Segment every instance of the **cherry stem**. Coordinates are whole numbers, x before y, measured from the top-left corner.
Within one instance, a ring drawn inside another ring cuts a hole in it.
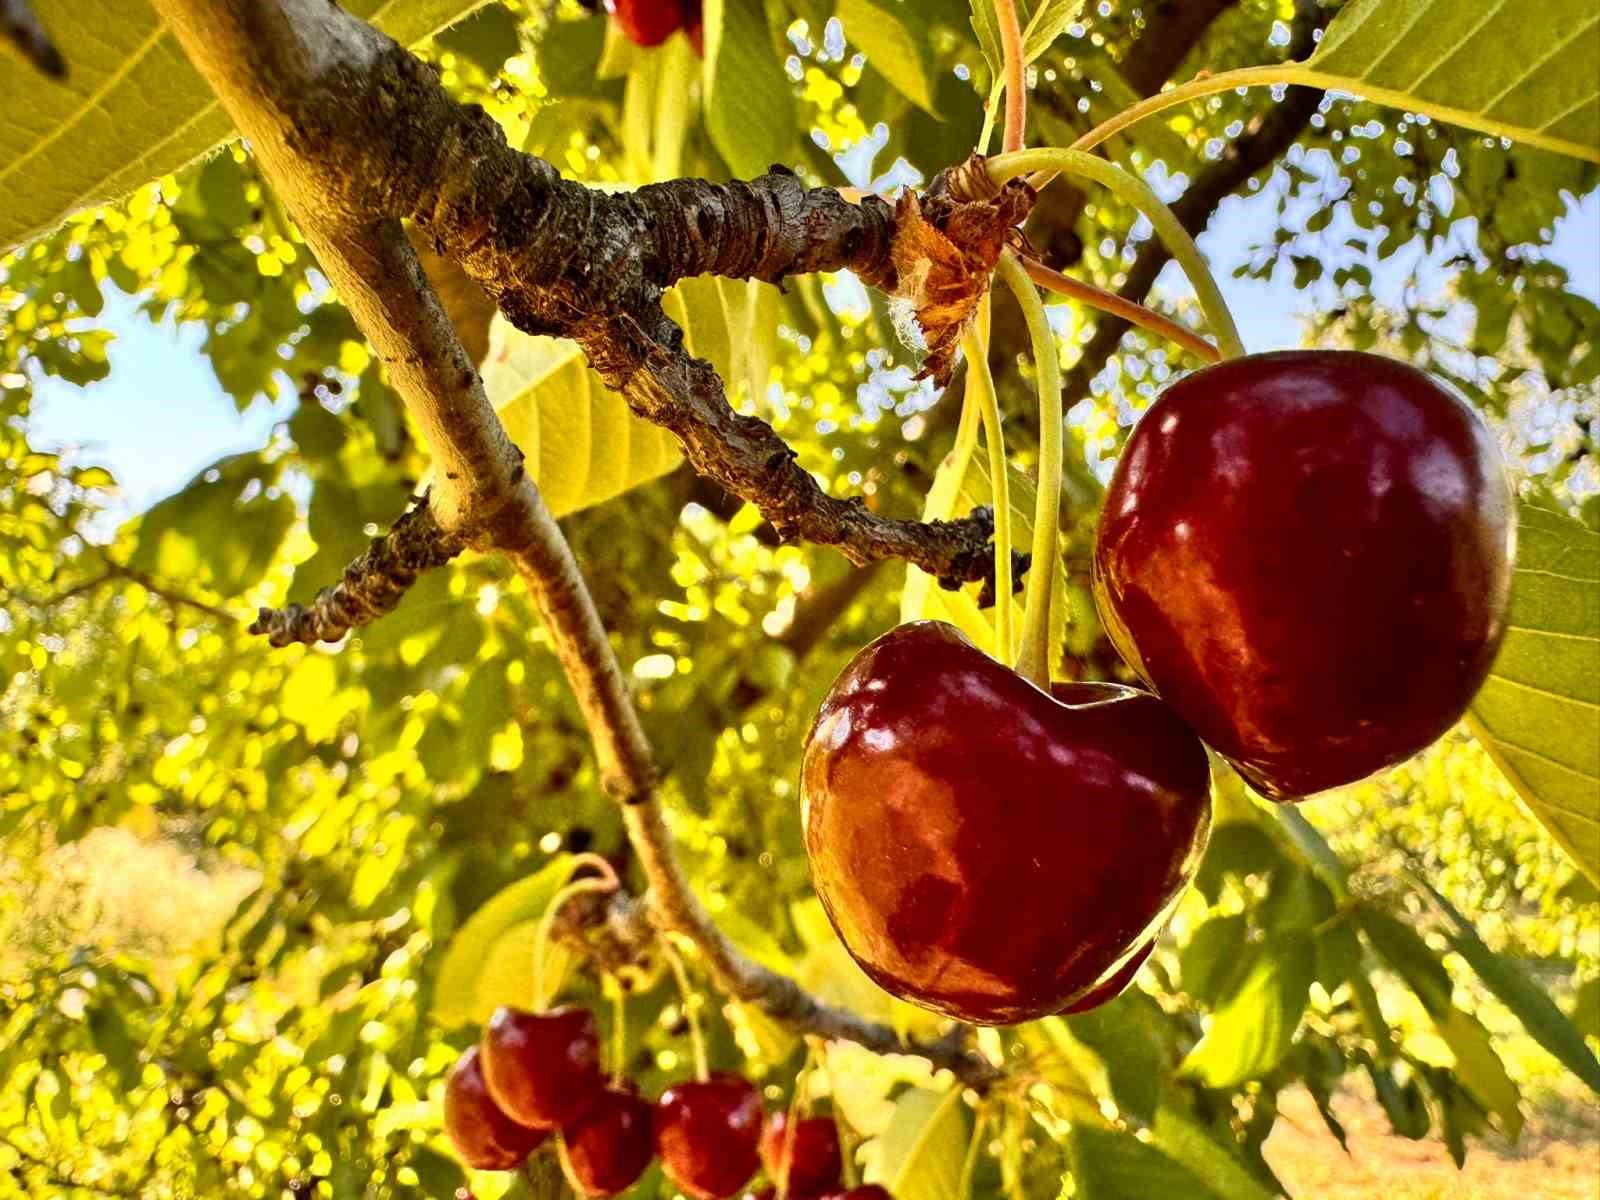
[[[970,1196],[983,1134],[986,1128],[989,1113],[987,1105],[980,1108],[975,1121],[974,1130],[964,1160],[956,1195],[959,1200],[967,1200]]]
[[[1021,651],[1015,669],[1047,693],[1050,686],[1050,618],[1057,561],[1064,431],[1061,370],[1053,333],[1037,290],[1014,252],[1008,249],[1002,253],[998,271],[1021,305],[1029,331],[1034,353],[1039,401],[1039,475],[1032,548],[1032,561],[1028,577]]]
[[[613,1087],[620,1087],[623,1082],[625,1073],[626,1041],[626,997],[620,985],[612,978],[608,982],[613,1008],[612,1069],[611,1074]]]
[[[805,1068],[810,1064],[813,1051],[809,1044],[806,1062],[797,1076],[794,1091],[789,1108],[783,1148],[778,1173],[776,1200],[789,1200],[790,1179],[792,1174],[800,1117],[806,1102],[806,1093],[808,1089],[808,1078]]]
[[[1218,285],[1196,243],[1178,219],[1142,178],[1103,158],[1078,150],[1043,147],[989,159],[988,168],[992,179],[999,184],[1037,170],[1057,171],[1085,178],[1113,191],[1149,218],[1155,232],[1189,278],[1223,358],[1239,357],[1245,352],[1237,327]]]
[[[1005,122],[1002,145],[1005,152],[1020,151],[1024,144],[1024,131],[1026,115],[1026,68],[1022,33],[1014,0],[992,0],[999,27],[1006,87]]]
[[[696,1078],[700,1082],[704,1082],[710,1077],[703,1036],[700,1025],[695,995],[691,992],[686,972],[680,956],[664,935],[661,942],[663,952],[675,979],[688,1023]]]
[[[610,863],[598,854],[585,853],[573,856],[569,865],[569,877],[578,870],[588,867],[599,872],[599,878],[588,878],[567,884],[557,892],[545,909],[536,930],[534,950],[533,979],[534,1012],[544,1012],[552,998],[546,991],[546,963],[549,941],[555,920],[566,903],[576,896],[591,893],[612,893],[619,889],[620,881]]]
[[[989,330],[989,302],[986,296],[979,309],[976,323],[963,339],[963,350],[967,360],[967,399],[974,401],[981,418],[988,452],[991,498],[994,520],[994,571],[995,577],[994,658],[1009,664],[1015,652],[1012,631],[1013,589],[1011,520],[1008,472],[1001,417],[995,387],[988,360]]]
[[[1075,279],[1055,270],[1036,259],[1024,257],[1023,264],[1031,279],[1041,287],[1094,309],[1108,313],[1176,344],[1208,363],[1216,362],[1222,357],[1216,346],[1188,328],[1140,304],[1081,280]]]

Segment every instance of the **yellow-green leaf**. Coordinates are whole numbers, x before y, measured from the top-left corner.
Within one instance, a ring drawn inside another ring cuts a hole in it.
[[[901,607],[901,621],[923,619],[942,620],[958,626],[984,652],[1008,662],[1015,661],[1015,646],[1008,654],[998,654],[994,625],[994,608],[980,608],[978,601],[981,585],[974,583],[953,591],[941,587],[937,581],[916,567],[908,567]],[[986,454],[975,453],[967,457],[953,451],[939,467],[925,503],[924,519],[948,519],[992,503],[993,493]],[[1012,547],[1025,550],[1031,546],[1037,488],[1027,476],[1012,466],[1009,470]],[[1050,633],[1052,660],[1058,656],[1065,636],[1068,607],[1068,583],[1063,559],[1058,555],[1053,566],[1056,571]],[[1024,616],[1024,593],[1011,597],[1013,641],[1019,641]]]
[[[1473,703],[1467,723],[1529,809],[1592,881],[1600,882],[1600,535],[1560,512],[1524,502],[1519,511],[1519,544],[1508,634],[1492,673]]]
[[[959,1087],[941,1093],[917,1086],[898,1096],[890,1123],[881,1136],[867,1143],[862,1150],[866,1182],[882,1184],[898,1200],[946,1200],[960,1195],[960,1178],[969,1135],[968,1124]]]
[[[0,54],[0,97],[26,97],[26,103],[6,103],[6,119],[0,122],[0,251],[52,227],[74,210],[121,197],[148,181],[174,171],[233,135],[233,123],[145,0],[35,0],[40,22],[67,59],[66,79],[49,79],[16,54]],[[346,0],[344,6],[406,46],[424,39],[481,5],[484,0]]]
[[[1590,0],[1417,0],[1353,0],[1332,23],[1304,70],[1312,77],[1297,82],[1315,83],[1548,149],[1600,161],[1600,9]]]
[[[903,12],[911,6],[877,3],[872,0],[839,0],[836,14],[844,29],[846,38],[866,55],[868,62],[898,91],[930,114],[937,115],[933,84],[928,71],[927,49],[920,34],[907,25],[894,10],[898,6]]]
[[[432,1014],[441,1027],[450,1028],[485,1020],[493,1010],[495,998],[508,995],[518,986],[514,979],[518,957],[531,974],[532,961],[531,925],[535,926],[573,871],[569,855],[558,856],[538,872],[507,887],[481,906],[456,932],[448,944],[436,980]],[[526,1005],[532,998],[530,981],[516,1002]]]

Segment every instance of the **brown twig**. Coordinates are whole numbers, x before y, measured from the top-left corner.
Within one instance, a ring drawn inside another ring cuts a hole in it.
[[[1188,328],[1138,303],[1084,281],[1074,279],[1043,264],[1036,259],[1024,257],[1022,262],[1031,279],[1039,285],[1053,292],[1078,301],[1088,307],[1105,312],[1175,343],[1208,363],[1219,361],[1220,353],[1212,343]]]
[[[399,519],[388,532],[372,540],[367,550],[347,566],[338,584],[321,589],[309,606],[293,604],[277,609],[262,607],[248,632],[266,636],[275,648],[297,643],[337,642],[352,630],[394,610],[421,573],[447,563],[465,548],[464,539],[441,530],[424,496],[415,507]]]

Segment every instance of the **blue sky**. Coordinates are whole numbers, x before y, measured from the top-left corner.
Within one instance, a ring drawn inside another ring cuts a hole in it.
[[[106,380],[81,388],[50,377],[37,380],[31,432],[40,448],[73,447],[77,463],[106,465],[120,480],[126,510],[138,511],[176,489],[215,459],[265,444],[276,425],[291,415],[295,401],[290,388],[276,405],[260,397],[240,413],[198,350],[204,332],[200,327],[179,328],[170,320],[154,325],[139,313],[135,301],[108,287],[103,323],[118,334],[109,351],[112,371]],[[1266,188],[1258,195],[1226,201],[1200,242],[1237,317],[1248,350],[1259,351],[1300,345],[1303,318],[1319,300],[1315,292],[1297,293],[1284,270],[1273,281],[1238,281],[1230,276],[1261,232],[1274,226]],[[1556,230],[1550,255],[1570,271],[1575,290],[1600,304],[1600,191],[1573,205]],[[1416,252],[1407,246],[1375,272],[1374,287],[1380,301],[1393,301]],[[1170,263],[1157,286],[1174,296],[1188,293],[1187,284]],[[1432,290],[1448,287],[1448,271],[1424,271]]]

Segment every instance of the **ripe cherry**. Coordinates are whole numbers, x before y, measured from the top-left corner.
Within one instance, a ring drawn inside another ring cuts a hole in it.
[[[598,1032],[592,1013],[580,1008],[559,1008],[538,1014],[503,1006],[494,1012],[481,1040],[484,1075],[491,1095],[502,1110],[522,1125],[545,1130],[560,1128],[578,1117],[585,1105],[603,1089]]]
[[[776,1183],[781,1183],[787,1173],[789,1194],[798,1197],[814,1196],[839,1186],[842,1175],[842,1160],[838,1131],[834,1121],[827,1118],[810,1118],[796,1122],[791,1135],[788,1113],[780,1111],[770,1118],[762,1135],[760,1146],[761,1161],[769,1177]],[[789,1170],[783,1170],[787,1161]]]
[[[688,16],[684,0],[608,0],[608,5],[619,27],[627,38],[639,46],[651,47],[661,44],[675,31],[685,26]]]
[[[1166,390],[1132,433],[1109,488],[1096,541],[1095,594],[1102,619],[1122,655],[1207,743],[1230,759],[1261,793],[1289,800],[1357,780],[1431,744],[1458,719],[1487,675],[1505,628],[1516,518],[1501,456],[1487,428],[1467,404],[1423,372],[1381,357],[1348,351],[1297,351],[1240,358],[1196,372]]]
[[[641,1177],[654,1155],[652,1128],[652,1105],[633,1089],[607,1088],[591,1099],[579,1117],[561,1131],[573,1176],[586,1196],[611,1196],[623,1192]]]
[[[1106,976],[1104,980],[1061,1011],[1065,1015],[1083,1013],[1099,1007],[1121,995],[1131,984],[1153,951],[1155,943],[1154,938],[1147,943],[1123,965]]]
[[[668,1180],[695,1200],[716,1200],[736,1194],[756,1171],[764,1110],[756,1089],[747,1081],[737,1075],[717,1073],[705,1080],[675,1084],[662,1093],[655,1110],[655,1147]]]
[[[899,626],[864,649],[835,682],[807,739],[802,768],[806,844],[816,890],[845,946],[873,979],[901,998],[968,1021],[1002,1025],[1055,1013],[1083,998],[1129,961],[1158,931],[1196,868],[1210,825],[1209,772],[1205,750],[1171,710],[1150,694],[1110,684],[1065,686],[1060,701],[978,650],[956,628],[938,621]]]
[[[874,1184],[869,1184],[856,1187],[844,1192],[831,1193],[819,1198],[819,1200],[892,1200],[889,1192],[880,1185]]]
[[[478,1046],[472,1046],[462,1054],[446,1079],[443,1104],[444,1130],[463,1162],[478,1170],[510,1170],[520,1165],[550,1135],[545,1131],[531,1129],[517,1124],[495,1104],[486,1087]]]

